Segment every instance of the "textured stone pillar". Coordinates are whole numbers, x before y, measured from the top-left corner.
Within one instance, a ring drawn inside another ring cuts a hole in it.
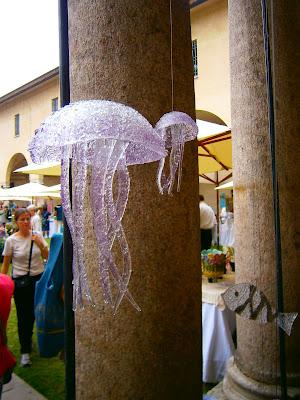
[[[196,143],[189,143],[186,147],[184,158],[182,190],[171,197],[159,195],[155,182],[157,163],[130,167],[131,187],[127,209],[123,219],[123,224],[131,252],[133,269],[129,288],[142,310],[139,314],[125,299],[116,315],[104,304],[100,288],[95,243],[87,194],[87,212],[85,254],[88,266],[88,275],[97,304],[96,308],[87,308],[76,313],[76,387],[78,399],[128,400],[149,399],[195,399],[201,397],[201,288],[198,235],[199,220]],[[71,95],[72,101],[84,99],[109,99],[127,104],[137,109],[153,124],[165,113],[171,110],[170,37],[169,0],[148,0],[143,2],[135,0],[69,0],[69,20]],[[188,1],[176,0],[173,5],[174,108],[194,115],[194,100]]]
[[[259,0],[229,0],[231,86],[233,151],[235,198],[236,272],[237,282],[251,282],[264,292],[273,307],[276,305],[276,283],[274,247],[274,232],[271,178],[271,162],[269,144],[267,102],[264,59],[261,8]],[[299,147],[300,143],[298,107],[300,103],[299,94],[299,54],[298,50],[300,3],[296,1],[275,0],[274,5],[274,71],[277,139],[277,162],[278,170],[283,260],[284,298],[285,312],[300,311],[300,281],[299,266],[300,234],[299,201],[300,187],[299,172],[300,168]],[[256,399],[274,399],[279,397],[279,340],[275,323],[260,325],[255,321],[244,320],[238,317],[237,330],[237,351],[234,359],[230,362],[223,386],[225,394],[229,400]],[[299,317],[294,326],[291,337],[286,336],[287,366],[289,393],[299,393],[300,381],[300,322]]]

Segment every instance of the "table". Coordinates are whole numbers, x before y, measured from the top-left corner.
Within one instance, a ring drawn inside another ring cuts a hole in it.
[[[202,282],[202,336],[203,370],[203,382],[215,383],[222,380],[225,373],[227,360],[233,355],[235,347],[232,338],[232,334],[236,328],[236,319],[235,314],[226,307],[221,296],[228,288],[234,284],[234,273],[224,275],[223,279],[215,283],[208,283],[207,278],[203,277]]]

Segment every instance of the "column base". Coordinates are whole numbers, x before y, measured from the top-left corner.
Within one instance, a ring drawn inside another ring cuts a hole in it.
[[[238,368],[234,361],[234,357],[231,357],[227,365],[227,371],[223,381],[223,392],[225,396],[228,400],[257,400],[268,399],[275,400],[280,399],[280,386],[271,385],[264,383],[256,381],[248,377],[241,372]],[[300,399],[300,388],[296,387],[288,387],[288,394],[289,398],[294,399]]]

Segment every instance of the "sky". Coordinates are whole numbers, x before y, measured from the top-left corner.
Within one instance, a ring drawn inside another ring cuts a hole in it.
[[[58,0],[0,0],[0,97],[58,66],[59,60],[58,25]]]

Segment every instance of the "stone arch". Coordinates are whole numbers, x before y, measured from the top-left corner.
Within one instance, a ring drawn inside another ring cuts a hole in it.
[[[227,125],[221,118],[214,114],[208,111],[204,110],[196,110],[196,118],[205,121],[218,124],[221,125],[227,126]]]
[[[6,184],[10,186],[10,187],[14,186],[18,186],[29,182],[29,175],[27,174],[18,173],[14,173],[15,170],[24,166],[28,165],[27,161],[25,157],[22,153],[15,153],[11,158],[8,164],[6,174]]]

